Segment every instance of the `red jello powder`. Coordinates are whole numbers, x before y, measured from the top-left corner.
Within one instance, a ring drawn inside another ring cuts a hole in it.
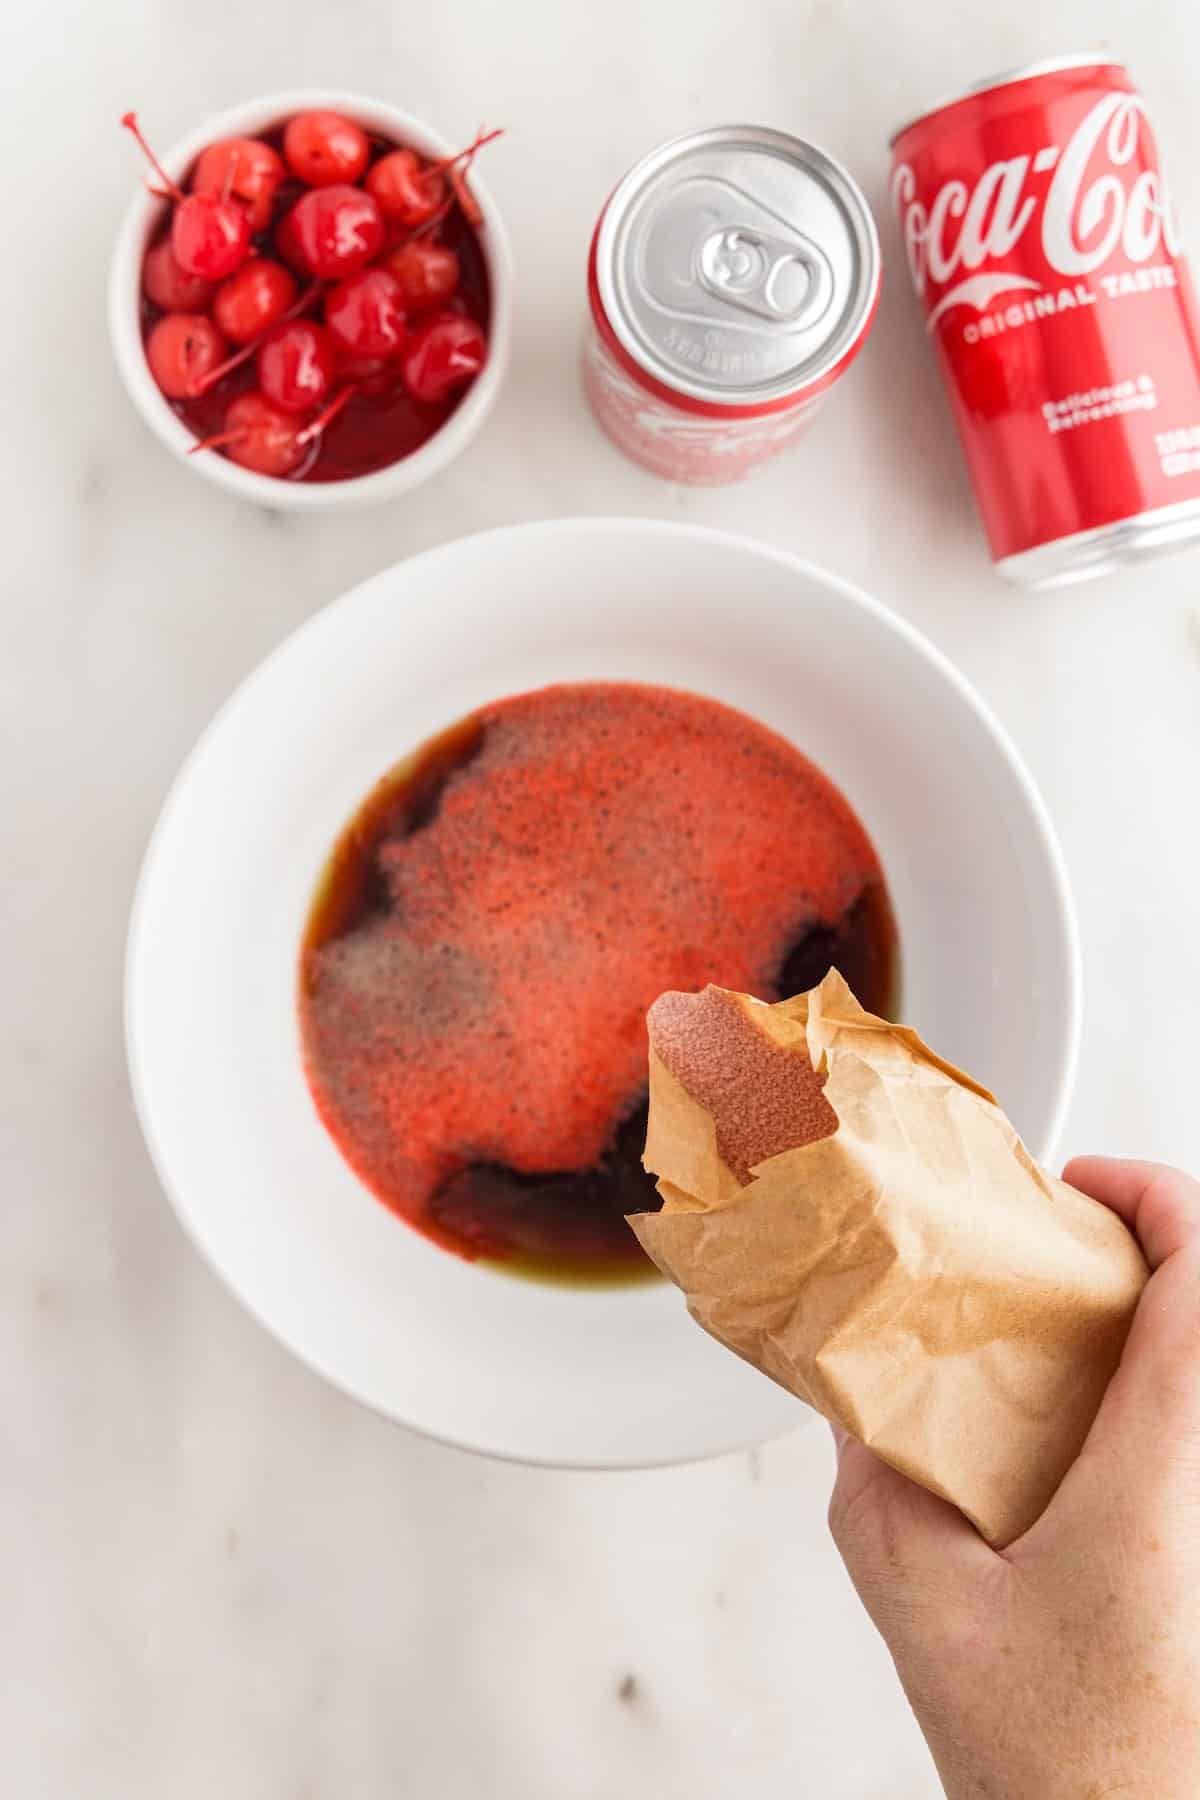
[[[836,1113],[822,1092],[827,1077],[813,1068],[802,1048],[780,1045],[755,1023],[754,1011],[739,996],[711,986],[697,994],[664,993],[650,1010],[648,1026],[653,1049],[666,1068],[713,1119],[718,1153],[740,1182],[747,1185],[756,1166],[787,1150],[801,1147],[833,1134],[839,1125]]]
[[[522,1180],[597,1167],[613,1146],[614,1134],[646,1094],[648,1007],[662,991],[718,984],[775,999],[783,961],[808,931],[837,928],[868,891],[883,893],[878,859],[851,807],[821,772],[779,736],[721,704],[689,694],[628,683],[554,687],[488,705],[460,733],[466,760],[373,846],[369,897],[333,934],[311,933],[304,957],[301,1012],[308,1077],[320,1114],[352,1167],[386,1203],[437,1240],[466,1254],[505,1252],[504,1236],[447,1229],[436,1198],[464,1170],[486,1164]]]

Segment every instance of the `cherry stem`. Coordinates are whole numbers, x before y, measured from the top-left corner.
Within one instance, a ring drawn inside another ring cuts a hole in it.
[[[253,339],[230,357],[209,370],[201,377],[189,384],[188,392],[189,398],[199,398],[226,376],[247,361],[258,350],[263,334]]]
[[[321,435],[358,391],[358,384],[351,383],[341,390],[333,399],[321,414],[301,431],[296,441],[298,445],[305,445]]]
[[[189,385],[189,398],[198,398],[254,355],[270,333],[279,325],[297,318],[317,296],[324,285],[320,280],[314,280],[279,318],[231,356],[209,370],[201,377]]]
[[[505,134],[503,128],[488,130],[482,127],[470,145],[449,157],[443,158],[429,165],[426,174],[437,172],[448,172],[460,163],[469,164],[485,145]]]
[[[321,278],[314,278],[307,288],[303,290],[297,298],[281,317],[281,322],[288,321],[301,315],[320,294],[327,284]]]
[[[393,248],[400,249],[415,241],[436,231],[451,211],[457,197],[453,195],[445,200],[429,218],[406,234]],[[455,177],[451,175],[452,186]]]
[[[204,450],[219,448],[229,444],[242,441],[248,434],[246,429],[223,432],[198,441],[189,448],[186,454],[190,456]]]
[[[453,194],[468,224],[474,229],[478,229],[483,223],[483,214],[468,185],[465,169],[451,168],[448,172],[448,180]]]
[[[321,413],[298,433],[295,441],[297,448],[305,446],[321,435],[358,391],[358,384],[351,383],[341,390]],[[245,440],[250,434],[249,428],[244,428],[218,433],[196,442],[187,451],[188,457],[201,451],[218,449]]]
[[[503,129],[488,130],[481,128],[472,144],[454,156],[431,165],[430,173],[445,173],[454,199],[458,204],[470,226],[476,229],[483,223],[483,215],[467,184],[467,174],[473,161],[480,149],[503,134]],[[449,209],[449,203],[438,210],[430,224],[439,223]]]
[[[148,160],[167,190],[166,196],[178,202],[184,200],[184,196],[177,183],[172,180],[154,154],[142,133],[137,121],[136,112],[130,111],[122,115],[121,124],[132,134]]]
[[[483,224],[483,215],[467,184],[466,173],[475,156],[483,146],[504,134],[502,129],[488,131],[482,128],[473,143],[453,156],[430,165],[425,171],[425,175],[445,173],[452,193],[428,219],[412,229],[395,247],[400,248],[436,231],[457,203],[471,226],[476,229]]]

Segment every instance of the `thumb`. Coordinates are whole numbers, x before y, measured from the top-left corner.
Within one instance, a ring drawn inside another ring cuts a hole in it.
[[[829,1510],[830,1531],[860,1598],[897,1660],[901,1662],[905,1643],[915,1634],[924,1638],[953,1624],[957,1604],[965,1604],[999,1559],[958,1509],[908,1479],[857,1441],[833,1427],[838,1450],[838,1470]]]

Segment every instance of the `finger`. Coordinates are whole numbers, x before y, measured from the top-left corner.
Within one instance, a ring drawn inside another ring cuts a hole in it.
[[[1179,1171],[1158,1163],[1087,1156],[1073,1159],[1064,1170],[1062,1179],[1115,1211],[1136,1234],[1148,1261],[1153,1269],[1191,1242],[1200,1243],[1200,1183]]]
[[[1132,1455],[1141,1458],[1170,1453],[1177,1436],[1200,1430],[1200,1184],[1181,1172],[1159,1164],[1082,1157],[1067,1165],[1066,1177],[1119,1212],[1134,1227],[1154,1271],[1138,1305],[1116,1376],[1111,1382],[1090,1437],[1106,1447],[1127,1440]]]
[[[963,1592],[999,1560],[958,1509],[909,1480],[854,1439],[844,1436],[839,1446],[837,1475],[829,1510],[829,1528],[857,1592],[887,1642],[928,1621],[941,1627],[947,1596]]]
[[[1117,1372],[1109,1385],[1082,1450],[1043,1517],[1009,1554],[1032,1552],[1082,1521],[1091,1533],[1116,1534],[1132,1542],[1154,1516],[1157,1501],[1179,1495],[1200,1504],[1200,1240],[1169,1256],[1151,1277],[1138,1304]]]
[[[1107,1450],[1119,1444],[1135,1466],[1173,1458],[1182,1440],[1200,1436],[1200,1241],[1169,1257],[1152,1276],[1139,1302],[1117,1372],[1105,1395],[1085,1448],[1095,1441]]]

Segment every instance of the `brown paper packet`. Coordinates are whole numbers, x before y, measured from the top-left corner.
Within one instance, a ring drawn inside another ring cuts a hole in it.
[[[1037,1167],[992,1096],[905,1030],[864,1012],[840,976],[832,972],[813,993],[772,1006],[719,989],[663,997],[651,1011],[650,1106],[645,1164],[657,1177],[664,1209],[630,1219],[645,1250],[685,1295],[690,1313],[713,1336],[872,1448],[888,1463],[959,1507],[993,1546],[1007,1546],[1041,1514],[1082,1444],[1118,1360],[1147,1271],[1136,1241],[1113,1213]]]

